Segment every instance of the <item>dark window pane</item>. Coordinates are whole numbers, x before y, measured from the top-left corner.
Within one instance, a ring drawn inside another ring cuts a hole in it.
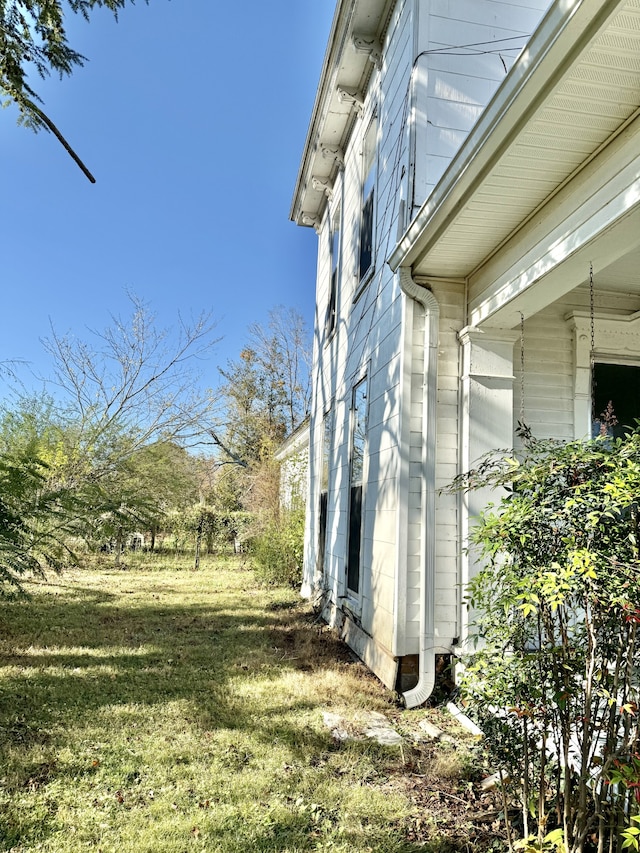
[[[334,331],[336,324],[337,292],[337,270],[334,270],[331,277],[329,299],[327,307],[327,311],[325,321],[325,336],[328,338]]]
[[[640,366],[603,363],[594,363],[594,416],[593,435],[602,434],[620,437],[637,427],[637,419],[640,419]]]
[[[320,493],[319,514],[318,547],[318,552],[317,567],[318,571],[324,573],[325,567],[325,552],[326,546],[327,524],[328,494],[324,491]]]
[[[361,525],[362,509],[362,485],[351,486],[350,493],[349,538],[347,572],[347,585],[348,589],[355,593],[359,593],[360,563]]]
[[[351,452],[350,469],[350,497],[347,565],[347,588],[356,594],[359,590],[360,570],[363,480],[364,472],[364,459],[366,440],[367,393],[368,385],[366,378],[354,388],[353,395]]]
[[[360,240],[359,276],[361,280],[371,267],[373,259],[373,224],[374,202],[374,193],[372,189],[363,206]]]

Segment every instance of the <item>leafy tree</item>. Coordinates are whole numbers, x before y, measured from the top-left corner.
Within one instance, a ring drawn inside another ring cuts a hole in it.
[[[104,7],[110,10],[117,16],[118,11],[126,6],[127,0],[42,0],[0,0],[0,93],[8,97],[8,101],[17,104],[20,116],[19,121],[36,131],[43,128],[53,132],[92,182],[93,177],[82,163],[55,125],[38,104],[41,100],[28,80],[28,67],[32,66],[43,80],[53,72],[61,77],[71,74],[76,67],[84,65],[86,59],[68,44],[65,25],[65,19],[69,12],[82,15],[87,21],[95,7]]]
[[[302,567],[303,563],[305,515],[303,509],[297,508],[283,512],[276,518],[268,519],[260,531],[249,539],[248,550],[254,562],[257,575],[267,583],[291,585],[298,588],[302,580]]]
[[[95,546],[110,542],[114,543],[115,559],[117,565],[130,534],[147,532],[151,535],[150,548],[154,550],[157,533],[163,529],[170,511],[183,509],[195,499],[197,492],[197,482],[194,469],[194,461],[184,449],[170,442],[159,442],[143,448],[123,461],[117,468],[97,481],[91,481],[80,491],[87,506],[92,506],[92,522],[88,525],[85,535]]]
[[[154,524],[155,516],[153,503],[148,493],[141,493],[133,487],[128,477],[111,477],[98,483],[91,483],[79,491],[83,499],[83,506],[92,510],[90,515],[85,512],[86,524],[82,532],[84,537],[91,545],[104,547],[111,545],[115,559],[115,565],[119,566],[129,536],[138,531],[149,529]]]
[[[157,442],[138,451],[131,459],[127,467],[126,476],[129,487],[137,496],[144,495],[147,503],[146,523],[137,529],[148,531],[151,536],[150,547],[152,551],[155,546],[155,538],[164,525],[168,512],[173,509],[181,509],[193,503],[198,495],[198,483],[197,460],[183,448],[172,442]]]
[[[310,391],[309,367],[310,357],[310,343],[302,317],[295,311],[278,308],[270,312],[268,325],[252,324],[249,328],[249,339],[237,361],[231,361],[221,373],[225,381],[221,389],[224,401],[224,424],[212,437],[220,452],[222,461],[235,463],[247,467],[267,457],[277,444],[303,421],[309,409]]]
[[[277,308],[270,313],[268,325],[252,324],[249,329],[249,339],[238,360],[230,362],[221,373],[225,381],[220,389],[223,412],[220,425],[208,432],[217,450],[217,463],[220,469],[216,485],[219,502],[225,500],[226,511],[241,509],[264,515],[265,511],[277,510],[278,477],[273,464],[273,453],[285,436],[302,422],[309,408],[309,375],[310,343],[302,317],[296,311]]]
[[[72,491],[49,484],[47,465],[37,456],[37,445],[29,444],[14,454],[0,453],[0,597],[22,589],[21,578],[27,573],[42,575],[43,565],[59,570],[72,553],[68,544],[69,540],[77,531],[77,500]]]
[[[6,594],[11,588],[20,589],[20,578],[28,571],[40,575],[44,565],[57,569],[74,556],[69,542],[82,530],[82,503],[74,490],[68,487],[60,470],[69,466],[70,445],[60,424],[56,421],[53,401],[45,395],[24,401],[13,411],[5,412],[0,418],[0,595]]]
[[[496,763],[505,773],[504,812],[507,817],[509,793],[520,800],[524,841],[514,842],[516,830],[508,825],[510,849],[571,851],[637,849],[640,779],[639,681],[640,663],[640,559],[638,533],[640,518],[640,433],[617,439],[601,436],[590,442],[560,443],[528,439],[523,456],[491,456],[455,485],[467,488],[494,486],[504,490],[499,504],[485,511],[473,533],[473,542],[485,564],[470,584],[468,595],[475,614],[476,651],[467,659],[462,691],[483,725]]]
[[[0,551],[5,579],[17,577],[42,564],[60,566],[60,549],[70,555],[73,537],[91,540],[114,536],[120,544],[131,529],[155,530],[169,507],[194,501],[198,485],[185,444],[198,440],[210,416],[213,400],[208,392],[197,393],[199,360],[208,354],[215,343],[209,318],[203,315],[190,325],[182,323],[176,338],[157,328],[145,305],[133,297],[133,315],[128,321],[115,318],[113,324],[89,343],[54,333],[47,345],[55,364],[55,380],[48,385],[56,393],[19,397],[16,406],[0,417],[0,463],[4,478],[0,484],[0,498],[4,503],[4,533],[6,548]]]
[[[270,377],[273,381],[269,384],[266,396],[273,411],[279,411],[284,421],[286,433],[290,433],[304,420],[310,409],[310,372],[311,346],[304,319],[297,311],[280,306],[270,312],[266,327],[256,323],[249,326],[250,346],[255,353],[262,373]]]
[[[229,363],[227,369],[221,372],[226,382],[223,388],[226,404],[225,450],[227,455],[245,467],[261,458],[267,445],[284,437],[286,428],[280,402],[279,377],[264,369],[254,349],[244,348],[240,354],[239,361]]]
[[[268,581],[297,582],[300,575],[304,512],[281,513],[279,494],[279,467],[274,458],[274,452],[286,435],[302,423],[308,412],[310,400],[309,370],[311,347],[303,319],[297,312],[279,307],[270,313],[267,325],[253,324],[249,327],[249,338],[237,361],[229,363],[222,375],[226,381],[221,389],[225,406],[225,424],[211,437],[218,448],[219,471],[212,500],[226,512],[240,510],[250,514],[251,522],[242,532],[259,572]]]

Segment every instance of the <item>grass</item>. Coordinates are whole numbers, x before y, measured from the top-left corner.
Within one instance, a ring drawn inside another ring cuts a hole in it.
[[[66,853],[89,850],[101,853],[273,852],[320,851],[401,851],[466,849],[442,834],[447,821],[435,808],[432,817],[407,780],[427,779],[420,752],[409,736],[402,746],[385,747],[367,739],[336,741],[323,722],[322,712],[328,710],[354,720],[363,709],[381,711],[406,732],[425,712],[401,712],[390,694],[352,658],[331,632],[317,622],[293,590],[260,587],[238,562],[205,561],[197,573],[175,559],[145,565],[138,559],[123,572],[105,564],[28,584],[30,598],[3,603],[0,613],[0,851]],[[453,750],[452,760],[461,764],[446,784],[466,787],[466,752]]]

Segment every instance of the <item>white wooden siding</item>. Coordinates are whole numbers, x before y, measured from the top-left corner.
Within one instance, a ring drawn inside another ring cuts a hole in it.
[[[421,30],[425,35],[419,50],[428,52],[419,62],[417,75],[420,102],[416,110],[417,127],[414,208],[421,206],[435,186],[481,112],[488,103],[518,55],[506,48],[516,45],[523,47],[549,5],[548,0],[501,2],[494,0],[434,0],[429,4],[428,25]],[[456,55],[447,55],[447,48],[487,42],[489,48],[502,48],[498,54],[477,54],[458,50]],[[517,41],[498,41],[520,37]]]
[[[547,0],[403,0],[396,4],[385,42],[382,69],[373,72],[361,119],[356,119],[330,209],[342,204],[341,258],[335,335],[327,343],[324,339],[324,320],[329,293],[330,261],[327,217],[319,237],[316,326],[313,369],[314,395],[311,422],[310,507],[307,535],[306,577],[312,578],[317,558],[317,515],[324,411],[333,403],[334,425],[328,500],[325,585],[331,612],[337,614],[345,594],[345,571],[348,537],[350,408],[353,383],[368,376],[367,475],[363,493],[361,590],[354,607],[359,608],[358,649],[370,663],[419,652],[420,579],[422,544],[422,449],[424,441],[436,440],[436,486],[446,486],[458,472],[459,373],[457,333],[465,323],[465,291],[463,285],[433,285],[440,307],[437,436],[423,435],[421,396],[424,380],[424,316],[417,309],[407,330],[403,326],[404,297],[385,262],[411,212],[411,205],[423,202],[505,74],[499,56],[454,57],[432,54],[417,61],[413,115],[409,115],[410,76],[415,56],[425,50],[531,33]],[[436,641],[445,651],[458,634],[459,517],[456,496],[438,495],[436,507]],[[358,280],[362,140],[374,112],[379,122],[374,240],[375,272],[363,287]],[[408,448],[401,445],[403,333],[411,335],[411,384],[416,394],[409,413]],[[399,478],[402,465],[408,465],[408,491],[399,494]],[[388,679],[392,666],[374,663],[379,676]],[[406,515],[403,528],[398,521],[401,508]],[[413,156],[407,143],[414,133]],[[375,651],[366,652],[368,642],[375,644]],[[535,402],[532,376],[531,405]],[[413,17],[419,6],[421,21]],[[542,400],[536,404],[543,418]]]
[[[399,3],[387,38],[392,47],[386,52],[383,74],[375,74],[366,102],[363,117],[358,120],[345,155],[344,181],[341,268],[336,334],[327,346],[317,346],[314,361],[314,422],[320,425],[322,401],[335,399],[335,425],[327,524],[326,564],[333,603],[337,606],[344,591],[344,574],[348,536],[349,476],[349,423],[352,385],[366,372],[368,376],[367,447],[367,479],[364,490],[360,617],[364,633],[375,636],[376,642],[391,653],[395,615],[394,599],[399,428],[399,368],[401,305],[392,275],[383,260],[395,243],[397,229],[398,161],[402,142],[402,107],[397,91],[408,83],[410,19],[408,3]],[[357,278],[361,200],[361,141],[375,110],[380,128],[378,143],[378,178],[376,190],[375,273],[359,295]],[[319,323],[323,323],[328,291],[329,267],[328,236],[320,234],[317,295]],[[314,522],[310,521],[310,551],[309,562],[313,562]],[[320,453],[320,426],[316,426],[315,453]],[[312,481],[311,495],[319,489]],[[319,473],[318,462],[311,475]]]
[[[567,315],[576,310],[588,311],[590,302],[589,290],[582,286],[529,318],[525,318],[524,339],[524,420],[537,438],[556,438],[560,440],[571,440],[580,433],[574,422],[575,348],[571,330],[566,320]],[[638,300],[631,295],[604,291],[597,293],[596,310],[629,314],[638,309]],[[519,341],[514,348],[514,429],[521,416],[522,394],[521,346]]]
[[[438,373],[438,409],[436,445],[436,487],[441,488],[451,483],[459,469],[459,378],[460,374],[458,333],[465,324],[465,290],[463,284],[442,286],[434,285],[434,293],[440,306],[440,323]],[[440,651],[447,651],[458,634],[459,572],[458,560],[460,548],[458,502],[457,496],[439,492],[436,499],[436,537],[435,632]]]

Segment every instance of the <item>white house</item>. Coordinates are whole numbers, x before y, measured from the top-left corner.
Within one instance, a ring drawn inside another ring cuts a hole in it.
[[[625,423],[640,412],[640,0],[433,0],[338,0],[290,215],[299,224],[315,227],[319,237],[310,450],[310,479],[304,592],[321,598],[327,618],[386,685],[401,690],[409,708],[425,701],[433,690],[437,656],[454,654],[466,640],[467,627],[461,592],[474,567],[465,551],[468,529],[487,495],[453,496],[438,491],[489,449],[514,446],[516,424],[522,416],[538,437],[578,438],[591,432],[592,390],[597,387],[596,411],[610,399]]]
[[[309,419],[305,418],[303,422],[291,433],[287,436],[274,453],[275,460],[280,463],[280,486],[279,490],[281,507],[288,510],[301,509],[305,508],[309,485]]]

